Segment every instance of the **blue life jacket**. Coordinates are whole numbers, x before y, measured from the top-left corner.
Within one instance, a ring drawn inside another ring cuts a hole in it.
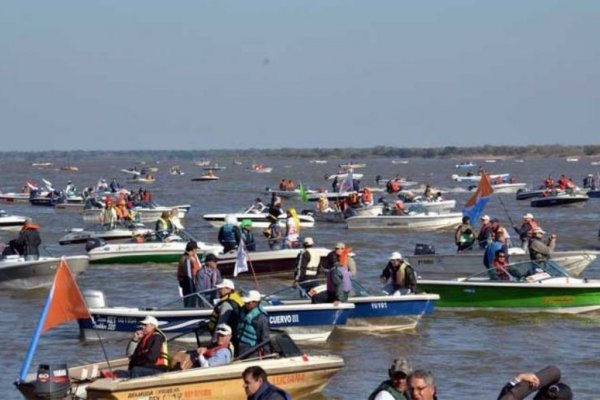
[[[252,323],[254,319],[258,317],[261,314],[267,315],[260,305],[257,306],[247,313],[243,312],[243,318],[241,318],[238,324],[237,335],[239,342],[251,347],[258,344],[258,339],[256,330]]]

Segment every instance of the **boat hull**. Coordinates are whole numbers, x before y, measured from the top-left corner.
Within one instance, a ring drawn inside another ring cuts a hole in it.
[[[554,206],[567,205],[580,204],[588,201],[589,197],[586,195],[565,195],[563,196],[552,196],[542,197],[536,198],[530,202],[531,207],[547,207]]]
[[[88,255],[92,264],[137,264],[150,262],[153,263],[177,263],[185,251],[186,242],[147,242],[143,243],[120,243],[108,244],[88,250]],[[217,253],[223,250],[221,245],[215,245],[198,243],[198,256],[201,257],[207,253]]]
[[[407,231],[431,231],[447,229],[454,227],[461,223],[462,217],[462,213],[448,213],[446,214],[438,214],[404,215],[400,216],[390,215],[368,216],[359,216],[346,219],[347,229],[391,229]]]
[[[153,230],[146,228],[138,228],[133,230],[125,229],[101,230],[85,230],[77,228],[73,229],[59,240],[59,244],[62,245],[84,243],[91,239],[102,239],[106,241],[125,240],[130,239],[136,235],[148,235],[153,233]]]
[[[37,260],[26,260],[21,257],[9,258],[0,261],[0,288],[7,289],[33,289],[51,286],[53,282],[55,274],[61,259],[53,257],[42,257]],[[66,258],[69,267],[74,275],[81,273],[87,269],[90,259],[86,256],[71,256]]]
[[[222,227],[225,223],[226,216],[230,215],[234,216],[239,223],[246,218],[252,221],[252,228],[266,228],[271,224],[267,218],[268,213],[233,213],[231,214],[206,214],[202,216],[208,223],[214,227]],[[314,218],[307,215],[298,215],[301,228],[310,228],[314,227]],[[279,217],[278,221],[281,227],[285,227],[285,220],[286,216],[282,214]]]
[[[155,223],[161,216],[163,212],[171,212],[174,208],[178,208],[179,213],[178,216],[180,219],[184,219],[191,205],[177,205],[170,207],[162,206],[154,208],[143,208],[135,207],[131,209],[136,215],[136,219],[143,223],[149,223],[147,222]],[[82,212],[84,224],[97,224],[101,222],[102,209],[87,209]]]

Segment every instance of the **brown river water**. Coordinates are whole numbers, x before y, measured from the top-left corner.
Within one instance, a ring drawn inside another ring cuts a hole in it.
[[[600,313],[573,316],[476,312],[462,313],[436,310],[431,316],[423,318],[415,330],[403,333],[376,335],[365,332],[335,332],[326,344],[301,346],[306,352],[330,353],[342,356],[347,364],[315,399],[363,399],[384,379],[392,360],[399,356],[409,357],[415,367],[433,370],[436,377],[439,398],[495,399],[501,387],[518,372],[538,370],[548,365],[557,365],[578,399],[600,399],[597,382],[600,375]],[[228,169],[216,172],[222,179],[217,182],[191,182],[190,178],[201,174],[202,170],[189,161],[177,160],[161,161],[145,160],[158,168],[156,183],[146,185],[158,204],[169,205],[189,203],[193,208],[184,221],[186,227],[203,241],[216,242],[216,231],[200,217],[207,212],[233,212],[243,208],[259,196],[266,202],[269,196],[263,193],[266,187],[277,187],[281,178],[291,178],[312,188],[331,188],[324,175],[336,172],[339,160],[331,160],[326,164],[312,164],[307,160],[242,160],[244,165],[234,165],[231,159],[215,160]],[[301,231],[303,236],[313,236],[316,244],[330,247],[342,240],[355,250],[359,278],[367,287],[378,288],[378,276],[392,250],[411,255],[416,243],[432,243],[438,252],[453,250],[453,232],[415,233],[346,230],[343,224],[317,223],[314,228]],[[143,265],[93,265],[77,279],[81,289],[103,289],[110,305],[157,306],[173,300],[178,293],[174,265],[147,264]],[[527,201],[516,201],[514,194],[497,194],[490,201],[485,212],[510,227],[509,217],[517,223],[525,212],[532,212],[546,231],[558,234],[557,250],[598,248],[600,199],[590,199],[584,206],[532,209]],[[19,291],[3,290],[0,294],[0,357],[6,361],[0,367],[0,392],[5,399],[21,398],[12,383],[17,377],[48,290]],[[119,169],[132,167],[139,158],[77,161],[78,172],[59,171],[54,168],[36,169],[28,162],[0,162],[0,191],[18,191],[26,179],[48,179],[58,188],[63,188],[70,179],[80,188],[94,185],[102,176],[109,181],[114,176],[124,183],[128,177]],[[455,199],[460,210],[468,197],[467,184],[451,182],[450,174],[465,172],[454,168],[461,160],[430,160],[412,159],[406,164],[392,164],[390,159],[352,160],[367,163],[361,186],[375,185],[375,176],[390,177],[397,174],[449,192],[444,196]],[[99,343],[80,341],[76,322],[71,322],[42,335],[31,369],[44,362],[66,362],[70,365],[103,358]],[[579,185],[586,174],[600,172],[585,158],[576,163],[557,158],[526,160],[522,163],[507,160],[481,164],[494,173],[512,173],[518,181],[537,187],[548,173],[556,177],[565,172]],[[85,253],[83,245],[59,246],[58,241],[67,228],[82,226],[81,216],[76,213],[26,205],[0,205],[10,213],[29,216],[41,225],[44,247],[54,255]],[[126,340],[115,340],[104,343],[111,357],[123,355]],[[274,167],[271,174],[258,174],[244,170],[252,161]],[[266,291],[285,282],[273,279],[260,279],[261,290]],[[597,260],[583,275],[600,279],[600,264]],[[298,209],[311,208],[313,204],[291,199],[283,204]],[[168,175],[168,167],[177,163],[186,174],[182,176]],[[15,233],[0,232],[0,242],[7,242]],[[65,160],[49,160],[60,166]],[[256,239],[263,240],[259,232]]]

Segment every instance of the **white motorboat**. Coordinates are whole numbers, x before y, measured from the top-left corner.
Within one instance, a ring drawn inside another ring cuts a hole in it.
[[[330,209],[327,211],[318,211],[304,210],[302,214],[312,215],[316,221],[322,222],[339,223],[343,223],[347,217],[354,216],[375,216],[383,213],[384,204],[377,204],[375,205],[355,208],[351,207],[347,208],[345,212]]]
[[[526,183],[515,182],[513,183],[505,183],[493,184],[492,182],[492,187],[495,193],[515,193],[519,190],[525,189],[527,185]],[[469,191],[475,191],[478,187],[475,185],[469,186]]]
[[[140,224],[136,224],[129,227],[123,226],[119,226],[114,229],[110,229],[104,226],[99,225],[92,228],[85,229],[83,228],[73,228],[69,230],[67,234],[62,237],[59,241],[60,246],[61,245],[84,243],[91,239],[102,239],[106,241],[126,240],[136,236],[144,236],[152,234],[155,231]]]
[[[51,286],[54,279],[55,273],[61,259],[54,257],[40,257],[35,260],[26,260],[24,257],[16,255],[10,255],[0,259],[0,288],[5,289],[32,289]],[[90,259],[86,256],[72,256],[66,257],[67,262],[73,274],[76,275],[86,270]]]
[[[0,229],[5,230],[17,230],[21,228],[25,223],[28,217],[12,215],[7,214],[4,210],[0,210]]]
[[[220,213],[204,214],[202,217],[214,227],[220,227],[224,225],[226,217],[230,215],[236,218],[239,225],[243,219],[248,219],[252,221],[252,228],[267,228],[270,224],[267,218],[268,214],[268,207],[262,207],[258,209],[251,205],[250,207],[240,212],[234,213]],[[312,216],[299,214],[298,216],[301,228],[313,228],[315,221]],[[281,214],[278,218],[279,224],[283,227],[285,226],[286,214]]]
[[[463,181],[474,182],[479,182],[481,178],[482,177],[478,174],[468,175],[463,175],[463,176],[455,174],[450,175],[454,181],[459,182]],[[501,174],[490,174],[489,177],[492,181],[495,179],[499,178],[503,180],[509,178],[510,174],[508,173],[505,173]]]
[[[264,165],[260,164],[253,164],[245,170],[249,171],[257,173],[271,173],[272,171],[272,167],[265,167]]]
[[[418,212],[432,212],[441,214],[450,212],[456,205],[456,200],[451,199],[447,200],[439,199],[441,200],[433,200],[429,201],[420,196],[416,197],[411,200],[406,200],[405,195],[403,198],[404,208],[410,213],[411,211]]]
[[[416,254],[408,257],[411,264],[416,270],[419,275],[426,276],[450,278],[454,278],[471,275],[481,272],[485,268],[483,264],[483,251],[476,250],[458,253],[426,254]],[[600,251],[590,250],[574,250],[572,251],[556,251],[552,253],[552,261],[558,264],[574,276],[578,276],[599,257]],[[529,254],[519,247],[510,247],[509,252],[510,262],[520,262],[529,260]],[[423,245],[416,245],[420,248],[424,248]]]
[[[191,181],[216,181],[220,179],[219,177],[211,173],[207,173],[209,174],[204,174],[199,177],[193,178],[191,178]]]
[[[151,222],[152,223],[156,222],[161,216],[163,212],[170,212],[177,207],[178,211],[178,216],[180,219],[184,219],[191,206],[189,204],[170,206],[161,206],[152,202],[142,202],[130,209],[136,216],[136,221],[143,223]],[[100,222],[103,210],[102,208],[94,208],[90,209],[84,209],[82,213],[84,224],[97,224]]]
[[[329,180],[333,180],[337,178],[338,180],[342,180],[346,178],[348,174],[348,172],[340,172],[340,173],[328,175],[326,179]],[[364,174],[360,173],[354,173],[353,171],[352,175],[352,179],[362,179]]]
[[[466,169],[475,168],[476,165],[472,162],[468,161],[470,162],[461,162],[458,164],[456,164],[456,168],[459,169]]]
[[[426,213],[416,213],[413,215],[389,215],[367,216],[359,216],[346,218],[347,229],[390,229],[408,231],[432,231],[453,228],[460,224],[462,220],[462,213],[441,213],[428,212]]]
[[[30,194],[28,193],[23,193],[10,192],[6,193],[0,193],[0,202],[7,203],[5,204],[22,203],[29,203]]]

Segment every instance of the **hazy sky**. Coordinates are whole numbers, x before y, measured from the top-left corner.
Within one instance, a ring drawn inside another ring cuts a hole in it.
[[[471,146],[487,144],[599,144],[600,138],[600,0],[413,1],[319,0],[228,0],[150,1],[146,0],[56,1],[5,0],[0,2],[0,112],[1,150],[120,149],[228,149],[288,147],[369,147],[381,145],[404,147]]]

